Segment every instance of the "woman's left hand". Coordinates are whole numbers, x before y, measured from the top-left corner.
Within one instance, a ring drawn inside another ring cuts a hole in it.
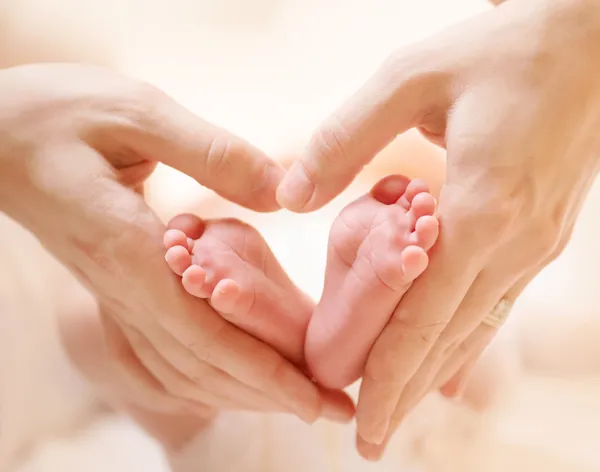
[[[511,305],[530,280],[561,252],[569,238],[577,213],[598,171],[600,143],[600,3],[596,0],[521,0],[508,3],[406,50],[395,53],[373,79],[317,131],[306,154],[292,167],[277,192],[280,204],[294,211],[315,211],[342,191],[369,160],[400,133],[418,127],[430,140],[448,148],[447,177],[439,202],[440,237],[430,256],[430,265],[399,304],[371,352],[365,370],[357,411],[358,446],[363,457],[379,459],[389,438],[405,416],[427,392],[446,383],[461,368],[464,376],[493,337],[497,329],[485,320],[495,307]]]

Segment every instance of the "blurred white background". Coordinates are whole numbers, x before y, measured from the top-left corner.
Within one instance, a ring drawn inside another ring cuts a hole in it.
[[[103,64],[156,84],[203,117],[234,131],[276,156],[287,157],[302,145],[319,122],[358,87],[394,49],[489,8],[484,0],[127,0],[4,0],[0,7],[1,66],[34,61],[83,61]],[[600,471],[600,344],[600,241],[596,219],[600,205],[600,191],[595,187],[567,253],[534,282],[515,311],[514,320],[489,356],[518,351],[524,369],[507,374],[508,390],[485,412],[474,412],[434,396],[425,402],[398,436],[386,459],[380,465],[365,464],[353,450],[353,428],[323,424],[310,428],[284,417],[223,416],[207,437],[199,438],[178,461],[180,471],[377,471],[416,470],[440,472],[523,471]],[[70,277],[46,255],[34,239],[0,215],[0,444],[0,470],[10,472],[167,471],[169,465],[158,446],[127,420],[100,410],[93,393],[69,365],[59,343],[53,318]],[[330,207],[309,217],[285,214],[258,217],[225,204],[187,179],[162,167],[150,184],[150,200],[162,217],[192,207],[206,216],[228,214],[240,216],[258,225],[296,281],[313,296],[319,296],[328,226],[342,204],[364,190],[376,176],[393,170],[428,177],[436,188],[444,172],[442,153],[412,138],[399,142],[382,163]]]

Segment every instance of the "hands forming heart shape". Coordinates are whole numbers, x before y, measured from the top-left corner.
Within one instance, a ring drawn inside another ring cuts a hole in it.
[[[347,397],[336,389],[363,375],[357,411],[358,449],[366,457],[376,459],[403,418],[430,389],[459,385],[496,332],[481,320],[502,300],[513,303],[529,281],[561,252],[567,242],[582,203],[597,173],[600,153],[600,4],[595,0],[515,0],[394,54],[362,89],[324,123],[288,173],[258,149],[197,117],[154,88],[100,69],[71,65],[28,66],[0,71],[0,209],[25,226],[93,292],[99,301],[108,349],[132,400],[158,411],[182,413],[210,407],[292,412],[309,423],[319,416],[348,420],[355,412]],[[399,134],[417,127],[426,137],[447,150],[447,176],[434,218],[434,203],[423,184],[395,176],[383,180],[368,194],[343,211],[332,228],[324,294],[317,308],[292,285],[259,235],[252,228],[233,221],[203,221],[185,215],[174,220],[169,231],[143,201],[141,185],[159,160],[187,174],[229,200],[257,211],[274,211],[283,206],[298,212],[312,211],[326,204],[346,187],[363,166]]]

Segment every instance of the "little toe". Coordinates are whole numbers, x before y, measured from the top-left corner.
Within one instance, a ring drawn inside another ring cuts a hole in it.
[[[168,229],[165,233],[163,237],[163,245],[167,250],[173,247],[178,246],[188,247],[188,239],[185,234],[185,233],[179,230],[175,229]]]
[[[178,230],[184,233],[188,238],[195,239],[200,238],[204,231],[206,226],[205,221],[195,215],[189,214],[182,214],[174,217],[167,225],[170,230]]]
[[[213,308],[223,315],[228,315],[227,318],[234,323],[244,321],[241,319],[232,319],[246,315],[250,310],[253,303],[253,294],[243,290],[241,286],[233,280],[229,279],[224,279],[217,284],[212,294],[210,301]]]
[[[175,273],[180,276],[189,268],[192,263],[192,257],[188,249],[182,245],[178,245],[168,248],[165,254],[165,259],[170,269]],[[187,241],[185,244],[187,245]]]
[[[407,210],[409,210],[413,201],[416,196],[420,194],[429,192],[429,188],[425,181],[419,179],[415,179],[410,182],[407,187],[404,193],[397,202]]]
[[[199,298],[207,298],[211,295],[206,284],[206,273],[203,268],[197,265],[192,265],[182,274],[182,284],[187,292],[192,295]]]
[[[422,217],[432,215],[435,213],[436,202],[434,197],[430,194],[425,192],[421,192],[412,199],[410,206],[409,214],[414,218],[415,224],[417,220]]]
[[[429,251],[433,246],[437,240],[439,233],[439,224],[437,218],[431,215],[426,215],[418,219],[416,223],[414,232],[409,236],[409,242],[424,249],[425,251]]]
[[[401,175],[391,175],[382,179],[376,184],[373,187],[371,191],[371,196],[376,200],[386,205],[391,205],[404,195],[408,186],[411,182],[409,178]]]
[[[428,257],[426,252],[421,247],[415,246],[408,246],[403,250],[401,259],[404,276],[406,283],[409,283],[413,281],[424,272],[428,264]]]

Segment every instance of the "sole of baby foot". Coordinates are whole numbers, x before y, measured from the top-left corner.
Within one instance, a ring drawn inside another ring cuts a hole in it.
[[[164,239],[166,251],[165,258],[172,271],[181,277],[184,288],[191,295],[208,300],[213,308],[228,321],[272,346],[294,363],[304,364],[304,339],[307,325],[314,306],[313,302],[293,284],[272,253],[261,235],[253,228],[236,220],[213,220],[205,222],[196,217],[187,215],[179,217],[175,224],[171,223]],[[198,239],[192,241],[189,234],[200,235]]]
[[[438,222],[434,215],[435,201],[424,182],[399,176],[391,176],[377,183],[372,191],[344,209],[331,228],[324,292],[309,325],[305,348],[308,365],[316,381],[329,388],[343,388],[361,376],[369,351],[412,282],[426,269],[428,262],[427,253],[436,242],[438,234]]]

